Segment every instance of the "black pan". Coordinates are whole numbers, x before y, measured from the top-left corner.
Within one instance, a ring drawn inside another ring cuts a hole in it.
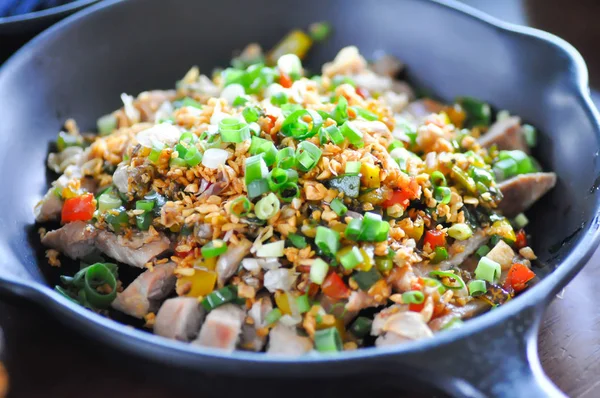
[[[18,52],[0,70],[0,248],[1,290],[15,293],[43,305],[57,317],[99,341],[175,367],[214,373],[277,377],[355,375],[368,371],[392,373],[401,381],[417,375],[439,385],[454,395],[512,397],[562,396],[541,371],[535,340],[544,308],[584,265],[599,241],[598,203],[600,130],[597,113],[589,99],[587,71],[581,56],[567,43],[547,33],[506,24],[454,2],[428,2],[416,0],[271,2],[262,0],[204,2],[181,0],[131,0],[102,3],[83,11],[48,30]],[[466,323],[462,329],[439,334],[432,339],[386,348],[370,348],[338,354],[285,359],[247,352],[227,353],[178,343],[127,327],[79,307],[53,292],[50,286],[57,272],[46,265],[35,231],[32,207],[47,188],[45,161],[49,144],[67,117],[73,117],[85,128],[93,128],[96,118],[119,106],[120,92],[136,93],[149,88],[169,88],[195,63],[204,71],[227,64],[233,49],[239,49],[254,40],[268,48],[292,28],[305,27],[316,20],[329,20],[335,27],[334,37],[313,50],[307,65],[315,70],[345,45],[356,44],[368,57],[383,49],[408,63],[410,80],[448,100],[458,95],[470,95],[490,101],[497,109],[508,109],[542,130],[536,155],[545,168],[558,173],[558,186],[528,213],[534,248],[540,257],[542,281],[510,303]]]

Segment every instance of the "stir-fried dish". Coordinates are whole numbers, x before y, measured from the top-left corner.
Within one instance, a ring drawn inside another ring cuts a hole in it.
[[[41,233],[50,265],[60,266],[63,256],[81,261],[81,271],[63,276],[57,290],[69,299],[109,316],[109,307],[143,320],[156,334],[202,346],[295,355],[313,351],[326,352],[392,344],[432,337],[434,333],[461,326],[462,321],[510,300],[536,276],[530,265],[536,258],[524,229],[528,221],[523,212],[555,185],[555,173],[544,173],[529,152],[536,142],[536,129],[505,111],[493,112],[487,103],[465,96],[448,105],[416,96],[407,83],[396,79],[404,65],[389,55],[368,63],[355,47],[345,47],[316,75],[309,75],[300,61],[313,41],[310,35],[295,30],[266,56],[258,45],[250,45],[232,61],[232,66],[216,71],[209,77],[192,68],[170,91],[146,91],[135,97],[122,93],[124,107],[98,120],[98,134],[81,133],[72,120],[58,136],[57,152],[49,154],[48,166],[60,175],[35,209],[38,222],[60,220],[61,228]],[[118,268],[137,267],[141,273],[130,283],[120,282]],[[312,33],[318,39],[327,26],[315,26]]]

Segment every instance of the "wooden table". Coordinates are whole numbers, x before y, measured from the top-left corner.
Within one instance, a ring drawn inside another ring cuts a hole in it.
[[[6,349],[4,356],[11,378],[12,396],[100,397],[119,396],[152,398],[157,397],[185,396],[184,389],[156,379],[150,380],[132,366],[135,362],[127,356],[106,356],[106,349],[59,324],[33,305],[4,297],[0,305],[0,324],[5,330]],[[571,397],[594,398],[600,395],[600,290],[597,285],[600,280],[600,251],[598,251],[587,266],[567,287],[560,298],[555,299],[548,308],[539,338],[539,350],[544,368],[552,380]],[[556,0],[464,0],[464,2],[511,22],[532,25],[558,34],[578,47],[588,62],[593,83],[600,84],[600,57],[595,50],[600,37],[600,28],[593,19],[600,10],[600,2],[593,0],[579,0],[574,4]],[[213,396],[205,390],[199,396]]]

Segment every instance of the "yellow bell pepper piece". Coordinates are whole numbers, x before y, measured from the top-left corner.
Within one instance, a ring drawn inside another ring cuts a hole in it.
[[[501,220],[495,221],[492,225],[491,230],[492,234],[498,235],[504,239],[512,242],[516,242],[516,235],[513,228],[510,223],[506,218]]]
[[[291,315],[291,310],[289,302],[288,294],[285,293],[285,292],[277,291],[275,293],[275,301],[277,306],[283,314]]]
[[[415,220],[414,220],[412,229],[406,229],[406,233],[408,236],[416,241],[420,240],[424,232],[424,223],[423,218],[419,217]]]
[[[217,280],[217,273],[213,271],[208,271],[196,269],[193,275],[187,276],[181,276],[177,281],[177,288],[191,282],[191,287],[190,291],[185,296],[194,297],[205,296],[213,291]]]
[[[270,64],[275,64],[282,55],[289,54],[295,54],[302,60],[311,47],[313,42],[311,38],[305,33],[299,30],[293,30],[280,41],[268,54],[267,59]]]
[[[357,270],[368,271],[372,268],[373,264],[370,257],[368,255],[365,250],[361,248],[360,251],[364,260],[358,265],[356,267]],[[335,256],[339,264],[343,256],[352,250],[353,246],[346,246],[341,249],[337,252]]]
[[[380,177],[380,168],[375,165],[363,163],[360,170],[361,174],[361,186],[368,188],[379,188],[381,184]]]

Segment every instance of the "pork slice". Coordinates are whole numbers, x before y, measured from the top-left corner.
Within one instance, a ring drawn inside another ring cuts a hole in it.
[[[168,250],[170,246],[170,241],[165,235],[161,234],[154,240],[144,243],[149,233],[145,232],[136,233],[129,239],[119,235],[106,231],[100,231],[96,239],[96,247],[102,252],[108,256],[120,262],[139,268],[143,268],[146,263]]]
[[[504,216],[511,218],[526,210],[545,194],[555,186],[557,178],[555,173],[537,172],[539,173],[525,174],[519,175],[498,184],[498,187],[502,193],[503,198],[499,204],[498,208]]]
[[[57,230],[48,232],[41,240],[42,244],[57,250],[65,254],[72,259],[80,259],[90,254],[95,251],[95,247],[94,243],[98,232],[93,226],[81,221],[77,221],[66,224]]]
[[[376,341],[377,346],[396,344],[411,340],[416,340],[433,337],[433,333],[425,321],[420,313],[409,311],[398,312],[388,317],[382,327],[383,335],[379,337]]]
[[[369,296],[365,291],[359,290],[357,291],[353,291],[350,295],[347,303],[345,307],[347,311],[357,313],[361,310],[366,308],[379,306],[373,297]]]
[[[402,267],[395,267],[387,278],[388,282],[392,284],[394,291],[402,293],[408,291],[412,290],[412,284],[415,279],[418,279],[412,266],[406,265]],[[420,265],[416,263],[417,270]]]
[[[489,128],[488,132],[481,136],[478,140],[479,144],[483,147],[489,147],[495,144],[499,150],[520,150],[526,153],[529,153],[529,149],[522,130],[520,117],[513,116],[496,122]]]
[[[37,204],[34,208],[34,212],[35,218],[37,222],[43,222],[55,220],[59,219],[62,209],[63,204],[61,199],[53,192],[54,190],[52,187]]]
[[[173,262],[155,265],[152,270],[149,269],[140,274],[123,292],[117,294],[116,298],[112,304],[113,308],[120,311],[137,318],[141,318],[150,312],[154,312],[158,307],[159,303],[173,291],[175,287],[176,279],[174,272],[176,266]]]
[[[209,313],[201,329],[198,337],[193,343],[198,345],[223,349],[229,351],[233,351],[237,344],[245,317],[245,311],[233,304],[226,304],[216,308]]]
[[[295,328],[285,326],[281,324],[277,324],[270,332],[267,353],[276,355],[297,356],[302,355],[312,350],[313,346],[310,338],[298,335]]]
[[[156,316],[154,326],[154,333],[161,336],[182,341],[190,341],[195,338],[199,331],[205,314],[203,308],[195,297],[176,297],[167,300],[162,304]]]
[[[242,333],[240,346],[243,348],[258,352],[262,350],[266,343],[267,334],[262,334],[258,331],[267,326],[265,320],[266,316],[273,308],[272,302],[269,296],[267,295],[261,298],[256,301],[248,312],[248,317],[249,315],[253,322],[252,324],[245,323],[242,328]]]
[[[480,299],[475,299],[470,301],[463,306],[455,306],[448,303],[446,307],[450,309],[449,313],[440,317],[431,320],[428,324],[432,331],[439,331],[454,318],[458,317],[461,319],[468,319],[480,314],[490,309],[491,305],[487,302]]]
[[[220,256],[217,262],[216,268],[218,275],[218,282],[221,287],[230,277],[234,275],[243,258],[249,254],[252,243],[245,239],[236,244],[228,248],[228,250]]]

